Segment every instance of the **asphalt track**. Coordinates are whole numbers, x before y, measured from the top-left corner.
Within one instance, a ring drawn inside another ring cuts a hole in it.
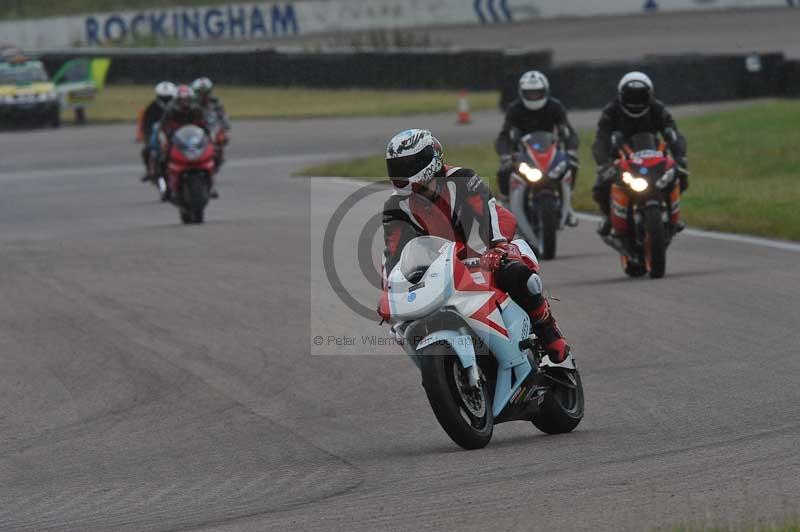
[[[175,209],[156,203],[154,190],[137,182],[139,167],[129,125],[0,134],[0,404],[0,529],[12,531],[315,531],[642,530],[684,522],[721,524],[797,514],[800,491],[800,414],[797,251],[682,234],[669,251],[668,278],[658,281],[625,279],[612,252],[597,239],[589,222],[561,235],[559,260],[544,265],[543,275],[563,327],[579,358],[587,395],[586,418],[574,434],[546,437],[524,423],[499,425],[487,450],[458,451],[435,422],[412,364],[392,347],[371,348],[361,336],[386,337],[386,329],[349,311],[333,293],[321,269],[320,240],[331,213],[359,185],[339,180],[290,178],[292,168],[317,158],[379,151],[392,131],[411,125],[431,126],[450,144],[484,139],[498,128],[499,116],[481,113],[473,127],[457,128],[450,117],[238,123],[221,187],[222,198],[209,207],[205,226],[181,227]],[[335,244],[336,268],[353,297],[371,306],[378,295],[358,271],[351,243],[382,202],[380,192],[344,218]],[[328,345],[328,337],[355,339],[352,346]]]

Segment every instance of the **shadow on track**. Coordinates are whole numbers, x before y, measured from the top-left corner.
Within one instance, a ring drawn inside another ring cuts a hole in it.
[[[621,271],[618,277],[602,279],[591,279],[570,283],[570,287],[581,286],[597,286],[647,282],[663,284],[671,280],[700,277],[713,276],[750,271],[750,269],[741,267],[735,268],[725,268],[702,270],[686,271],[674,273],[667,272],[666,276],[662,279],[654,280],[646,276],[638,278],[632,278],[625,276]]]

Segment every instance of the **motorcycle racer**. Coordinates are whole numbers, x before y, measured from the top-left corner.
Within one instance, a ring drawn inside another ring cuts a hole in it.
[[[187,85],[181,85],[176,88],[175,96],[172,103],[166,110],[161,121],[161,130],[170,138],[175,131],[184,125],[193,124],[206,130],[206,120],[201,108],[195,101],[195,94],[191,87]]]
[[[186,125],[192,124],[207,130],[206,120],[204,114],[200,108],[194,101],[194,91],[188,85],[181,85],[176,88],[175,95],[171,103],[167,108],[157,126],[153,128],[150,138],[149,148],[151,153],[150,162],[150,178],[153,179],[157,176],[162,174],[167,162],[166,158],[170,152],[172,137],[177,130]],[[166,149],[162,151],[158,133],[163,133],[166,138]]]
[[[230,131],[231,127],[230,122],[226,113],[224,106],[217,96],[212,95],[214,84],[208,77],[201,77],[192,82],[191,87],[197,98],[197,103],[204,112],[215,114],[220,122],[224,131]]]
[[[533,329],[553,361],[559,363],[567,357],[569,349],[544,297],[537,263],[522,256],[518,248],[510,242],[516,230],[516,220],[510,212],[497,204],[487,186],[473,170],[444,164],[442,146],[429,130],[413,129],[399,133],[390,140],[386,154],[388,175],[394,186],[394,192],[385,203],[383,213],[384,243],[384,287],[387,275],[399,260],[403,246],[416,237],[426,235],[437,236],[463,244],[469,253],[467,242],[473,224],[477,223],[480,236],[487,248],[480,261],[482,269],[493,273],[497,287],[504,291],[530,315]],[[379,313],[383,319],[389,319],[388,300],[384,296],[379,307]]]
[[[684,192],[688,187],[688,176],[686,154],[686,140],[680,133],[672,116],[663,103],[654,97],[654,85],[648,76],[641,72],[630,72],[622,77],[618,85],[617,97],[604,108],[598,123],[595,139],[592,148],[593,156],[599,168],[593,191],[593,198],[606,218],[598,230],[601,236],[607,236],[611,233],[610,212],[610,196],[611,186],[617,175],[614,161],[620,148],[615,138],[629,139],[638,133],[648,133],[659,134],[664,138],[675,161],[680,193]],[[671,202],[672,213],[677,222],[673,224],[673,232],[679,232],[686,226],[679,218],[679,193],[674,193]]]
[[[177,86],[173,83],[168,81],[162,81],[155,86],[154,91],[156,95],[155,99],[146,107],[143,113],[138,137],[146,140],[151,138],[153,127],[160,121],[175,95]],[[141,153],[146,170],[149,163],[149,146],[146,144]],[[141,180],[146,181],[151,177],[148,171]]]
[[[197,99],[197,103],[204,114],[212,131],[209,132],[216,147],[216,153],[215,162],[218,170],[225,162],[224,151],[224,147],[228,144],[229,138],[228,134],[231,128],[230,122],[223,105],[217,97],[212,95],[214,86],[212,81],[206,77],[202,77],[193,81],[191,86],[195,93]],[[215,187],[212,190],[212,196],[218,197],[218,193]]]
[[[579,165],[577,155],[579,140],[577,132],[570,125],[564,105],[557,99],[550,95],[549,81],[545,75],[538,71],[529,71],[520,78],[518,85],[518,98],[512,102],[508,108],[502,128],[495,142],[495,148],[500,158],[500,165],[497,176],[501,199],[505,200],[509,192],[509,179],[513,169],[512,156],[520,137],[535,131],[557,131],[559,138],[564,142],[572,175],[572,181],[569,185],[565,183],[561,186],[570,186],[574,190]],[[576,225],[577,220],[570,204],[565,206],[569,214],[567,220],[568,225]],[[562,194],[563,197],[570,198],[572,194]],[[517,134],[519,138],[511,138]]]

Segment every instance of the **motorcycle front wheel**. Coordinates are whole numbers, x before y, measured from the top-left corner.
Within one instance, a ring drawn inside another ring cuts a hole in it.
[[[534,426],[541,431],[550,434],[568,433],[575,429],[583,418],[584,408],[584,396],[582,384],[579,372],[557,369],[548,369],[550,377],[543,377],[549,381],[550,389],[545,396],[538,412],[531,420]]]
[[[183,199],[183,205],[181,209],[181,219],[183,223],[194,224],[202,224],[204,221],[204,210],[209,198],[209,188],[205,180],[196,176],[188,179],[184,184]]]
[[[644,252],[647,269],[651,278],[660,278],[664,277],[666,268],[666,232],[665,225],[662,219],[661,209],[654,207],[648,207],[643,214],[643,219],[645,232],[644,239]]]
[[[442,427],[454,442],[463,448],[468,450],[484,448],[490,441],[493,433],[493,420],[491,396],[487,389],[485,381],[481,380],[478,388],[469,387],[467,372],[462,367],[458,358],[448,346],[433,345],[420,351],[423,386],[434,414]]]
[[[555,198],[551,197],[545,197],[538,201],[535,210],[538,216],[538,248],[539,256],[544,260],[551,260],[555,258],[557,241],[557,232],[560,216],[558,206]]]

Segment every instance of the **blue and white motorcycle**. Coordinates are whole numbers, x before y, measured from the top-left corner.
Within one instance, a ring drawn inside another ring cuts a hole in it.
[[[584,409],[584,398],[580,375],[572,355],[560,364],[553,363],[542,349],[531,329],[530,317],[504,292],[494,287],[490,273],[480,269],[477,259],[459,260],[460,245],[437,237],[423,236],[413,240],[404,247],[400,260],[388,275],[384,296],[395,336],[421,372],[423,385],[432,409],[439,423],[455,443],[466,449],[483,448],[490,442],[495,423],[517,420],[531,421],[540,431],[551,434],[571,432],[581,422]],[[524,240],[515,240],[522,253],[535,261],[535,254]]]

